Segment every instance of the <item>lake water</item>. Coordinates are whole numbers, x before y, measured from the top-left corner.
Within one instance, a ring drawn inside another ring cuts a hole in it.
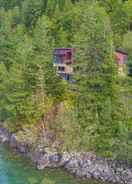
[[[43,170],[45,171],[40,171],[36,170],[34,166],[27,160],[22,158],[18,155],[14,153],[14,154],[6,148],[1,145],[0,146],[0,184],[104,184],[102,183],[101,183],[93,181],[82,181],[78,179],[75,178],[64,171],[60,169],[54,169],[56,170],[49,169]]]

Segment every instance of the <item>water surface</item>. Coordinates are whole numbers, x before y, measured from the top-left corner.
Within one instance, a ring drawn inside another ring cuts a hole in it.
[[[64,171],[60,169],[54,169],[56,170],[48,169],[47,169],[43,171],[39,171],[32,165],[30,161],[27,160],[22,158],[18,155],[16,153],[12,153],[6,148],[1,145],[0,146],[0,184],[105,184],[93,181],[83,181],[76,178],[70,175]]]

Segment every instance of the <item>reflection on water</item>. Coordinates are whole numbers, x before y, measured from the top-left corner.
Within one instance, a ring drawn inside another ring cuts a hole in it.
[[[6,149],[1,146],[0,144],[0,184],[102,184],[97,182],[91,181],[81,181],[69,175],[63,171],[59,169],[51,170],[53,169],[47,169],[43,171],[39,171],[35,169],[30,162],[30,161],[20,158],[18,155],[14,154],[12,154],[6,147]]]

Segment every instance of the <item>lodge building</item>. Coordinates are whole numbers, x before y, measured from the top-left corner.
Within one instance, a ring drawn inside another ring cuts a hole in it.
[[[73,74],[73,69],[74,57],[74,53],[75,53],[73,48],[58,48],[54,49],[54,66],[56,67],[56,71],[59,76],[63,79],[68,81],[72,79],[71,78]]]
[[[73,48],[58,48],[54,49],[54,57],[53,64],[56,69],[56,73],[63,79],[67,81],[72,81],[73,69],[73,65],[75,61],[75,49]],[[127,70],[128,70],[127,67],[128,53],[122,50],[116,49],[114,53],[115,60],[117,64],[118,68],[118,72],[119,76],[126,76]],[[129,67],[129,74],[131,73],[132,75],[132,71],[131,72],[130,69],[132,70],[132,67],[131,68]]]
[[[117,50],[119,49],[115,50],[115,54],[114,52],[116,63],[117,61],[118,68],[118,72],[119,76],[126,76],[127,70],[127,64],[126,66],[128,58],[128,53],[122,50]]]

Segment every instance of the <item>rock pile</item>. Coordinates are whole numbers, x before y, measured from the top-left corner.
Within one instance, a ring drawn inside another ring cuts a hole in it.
[[[106,182],[116,183],[121,184],[132,184],[132,168],[128,168],[123,166],[119,163],[118,165],[111,161],[103,158],[99,158],[95,155],[91,153],[87,153],[85,152],[81,153],[71,152],[73,153],[65,152],[60,154],[55,150],[49,148],[45,148],[43,145],[39,145],[34,149],[30,149],[29,145],[18,140],[16,135],[15,134],[11,134],[4,128],[0,126],[0,142],[4,143],[8,143],[12,148],[16,150],[23,155],[29,156],[35,164],[39,170],[43,169],[47,167],[51,168],[62,167],[64,168],[71,173],[81,178],[89,179],[92,178]]]

